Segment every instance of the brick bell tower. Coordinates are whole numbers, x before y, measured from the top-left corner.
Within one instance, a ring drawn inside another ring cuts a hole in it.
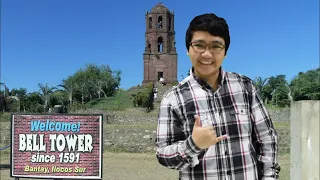
[[[144,79],[142,84],[145,85],[151,82],[157,82],[162,76],[167,84],[177,83],[177,54],[175,44],[174,18],[174,13],[169,11],[162,3],[158,3],[157,5],[153,7],[150,13],[147,11],[145,15],[146,22],[145,45],[145,50],[143,54],[144,62]]]

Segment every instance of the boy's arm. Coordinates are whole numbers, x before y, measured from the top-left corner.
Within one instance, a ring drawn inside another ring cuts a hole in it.
[[[259,170],[262,174],[262,180],[273,180],[277,178],[278,174],[279,168],[277,160],[278,144],[277,134],[275,130],[271,119],[262,101],[258,92],[252,84],[252,90],[251,117],[253,121],[253,132],[256,138],[260,148],[256,149],[259,163],[261,166]]]
[[[169,168],[181,170],[189,166],[193,167],[199,163],[198,156],[201,150],[197,148],[190,134],[187,138],[185,135],[182,122],[183,122],[179,117],[174,108],[170,102],[169,96],[165,96],[160,105],[160,110],[158,119],[158,123],[156,139],[157,150],[156,153],[157,158],[160,164]]]

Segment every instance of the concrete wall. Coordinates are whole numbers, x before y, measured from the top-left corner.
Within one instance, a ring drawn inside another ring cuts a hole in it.
[[[291,161],[290,180],[319,180],[319,124],[320,116],[319,117],[320,108],[319,107],[320,101],[300,101],[294,102],[291,106],[291,150],[290,157]]]

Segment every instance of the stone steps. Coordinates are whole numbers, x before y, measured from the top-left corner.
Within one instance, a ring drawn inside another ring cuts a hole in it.
[[[157,97],[157,101],[156,99],[155,103],[160,103],[162,99],[164,94],[170,89],[173,87],[169,85],[162,86],[164,85],[162,85],[158,82],[156,83],[155,84],[155,88],[159,89],[158,90]]]

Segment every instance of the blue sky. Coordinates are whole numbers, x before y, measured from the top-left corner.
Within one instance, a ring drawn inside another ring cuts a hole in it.
[[[5,82],[9,89],[22,87],[27,88],[28,92],[38,91],[38,83],[46,83],[50,86],[57,86],[64,79],[89,63],[94,63],[98,65],[107,64],[113,69],[122,70],[121,88],[125,89],[141,83],[143,79],[143,55],[145,44],[145,12],[150,11],[158,2],[162,2],[167,8],[175,13],[175,22],[176,44],[178,55],[178,80],[182,80],[182,75],[186,76],[187,70],[191,64],[186,52],[184,41],[186,29],[194,16],[204,13],[211,12],[226,19],[230,27],[231,43],[223,67],[226,71],[233,71],[246,75],[251,78],[275,76],[284,73],[289,81],[297,74],[319,66],[319,0],[278,0],[258,1],[254,0],[240,1],[215,1],[211,0],[191,1],[165,0],[161,1],[151,0],[128,1],[85,0],[1,0],[1,82]]]

